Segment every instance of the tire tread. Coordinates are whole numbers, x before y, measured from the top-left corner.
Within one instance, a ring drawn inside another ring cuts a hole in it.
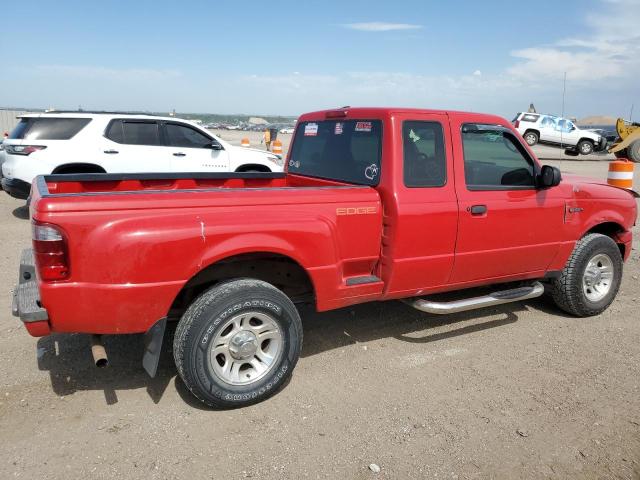
[[[585,304],[582,292],[581,264],[587,251],[593,246],[594,242],[600,241],[605,238],[614,245],[618,253],[617,247],[611,238],[605,235],[594,233],[590,233],[581,238],[576,244],[559,278],[553,280],[550,284],[550,294],[557,306],[566,312],[579,317],[597,315],[606,309],[610,304],[606,304],[604,307],[594,308]],[[613,286],[615,290],[612,299],[615,298],[620,282]]]

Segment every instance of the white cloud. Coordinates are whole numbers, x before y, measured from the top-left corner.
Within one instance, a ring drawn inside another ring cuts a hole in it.
[[[602,11],[597,15],[587,16],[585,24],[585,33],[581,36],[562,39],[550,45],[533,46],[511,52],[512,56],[519,60],[516,64],[507,69],[507,73],[516,77],[542,80],[562,78],[566,71],[568,80],[575,84],[594,85],[601,81],[614,80],[630,80],[637,83],[640,72],[640,36],[636,27],[640,22],[640,11],[637,0],[603,0]]]
[[[482,75],[482,72],[479,70],[475,70],[472,75],[478,77]]]
[[[393,31],[402,30],[410,30],[423,29],[422,25],[415,24],[399,23],[377,22],[365,22],[361,23],[355,23],[341,24],[342,27],[354,30],[373,32]]]

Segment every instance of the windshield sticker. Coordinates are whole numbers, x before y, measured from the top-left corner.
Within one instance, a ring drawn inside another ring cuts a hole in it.
[[[304,132],[304,136],[317,136],[318,130],[318,124],[314,123],[310,123],[305,126]]]
[[[300,162],[298,161],[290,160],[289,162],[289,166],[292,167],[299,168],[300,166]]]
[[[371,132],[372,128],[372,122],[357,122],[355,127],[355,131],[358,132]]]
[[[341,135],[343,132],[343,123],[339,122],[335,124],[335,128],[334,133],[336,135]]]
[[[372,164],[366,168],[364,173],[366,178],[370,180],[375,180],[378,174],[378,167],[376,164]]]

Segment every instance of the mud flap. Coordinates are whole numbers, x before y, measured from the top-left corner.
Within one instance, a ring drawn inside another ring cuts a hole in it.
[[[150,377],[155,377],[159,363],[163,339],[167,321],[166,317],[157,321],[144,335],[144,340],[145,350],[142,361],[143,367]]]

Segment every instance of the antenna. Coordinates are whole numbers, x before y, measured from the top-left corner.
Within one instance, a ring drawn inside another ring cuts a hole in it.
[[[632,102],[631,106],[629,118],[629,121],[630,123],[633,122],[633,115],[634,105]]]
[[[561,116],[564,120],[565,114],[565,104],[566,86],[566,82],[567,74],[565,70],[564,75],[563,85],[562,102],[562,112]],[[561,127],[560,132],[560,137],[561,143],[560,141],[561,147],[563,144],[563,130]]]

